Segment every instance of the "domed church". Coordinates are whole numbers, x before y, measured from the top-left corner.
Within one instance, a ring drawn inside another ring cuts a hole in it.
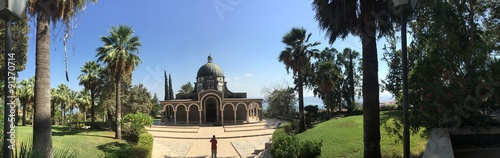
[[[217,64],[213,63],[213,58],[209,54],[208,58],[208,62],[200,67],[197,73],[194,90],[188,94],[178,93],[174,100],[159,101],[163,108],[161,122],[167,124],[167,123],[180,124],[210,124],[245,123],[262,120],[262,99],[248,99],[246,93],[238,92],[231,92],[227,87],[227,83],[223,71]]]

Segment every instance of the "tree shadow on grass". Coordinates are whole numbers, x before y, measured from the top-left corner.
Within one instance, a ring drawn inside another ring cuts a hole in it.
[[[97,146],[97,148],[105,153],[110,154],[118,155],[122,152],[126,150],[131,147],[133,147],[129,144],[125,143],[114,142],[110,142],[102,145]]]
[[[88,130],[80,129],[71,128],[67,126],[53,126],[52,129],[53,130],[52,135],[55,136],[73,135],[75,135],[84,132],[89,132]]]

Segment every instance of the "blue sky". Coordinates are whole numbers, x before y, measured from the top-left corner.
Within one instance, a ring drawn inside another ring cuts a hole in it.
[[[202,1],[186,0],[159,0],[137,1],[104,0],[88,6],[71,24],[75,28],[72,32],[70,41],[67,48],[68,52],[68,65],[70,81],[66,82],[65,75],[64,49],[62,40],[64,28],[59,25],[52,29],[51,50],[51,87],[55,87],[62,83],[67,84],[71,89],[80,90],[84,87],[78,85],[77,77],[81,74],[81,66],[87,61],[95,60],[96,49],[104,44],[98,38],[108,35],[111,26],[124,24],[130,26],[135,30],[134,34],[139,36],[143,44],[139,55],[142,61],[133,74],[133,84],[143,83],[152,94],[156,93],[161,100],[164,96],[163,71],[165,70],[172,75],[174,93],[178,91],[181,85],[189,82],[194,83],[198,68],[207,62],[207,55],[211,54],[214,62],[223,69],[229,89],[234,92],[247,92],[250,98],[261,98],[265,95],[262,92],[263,87],[284,82],[293,83],[291,75],[287,74],[284,65],[277,60],[278,55],[286,47],[281,42],[281,37],[293,27],[303,27],[312,34],[310,42],[318,41],[322,43],[318,48],[330,47],[322,31],[318,27],[311,4],[311,0],[275,0],[271,1],[257,0],[206,0]],[[35,71],[35,33],[32,27],[30,35],[28,62],[25,70],[19,73],[21,79],[33,76]],[[361,52],[360,38],[350,37],[345,40],[338,39],[332,46],[339,50],[349,47]],[[379,61],[379,79],[385,77],[387,70],[385,62]],[[382,47],[386,42],[384,38],[378,41],[378,57],[382,58]],[[306,91],[306,96],[312,96],[311,91]],[[34,20],[30,24],[34,26]]]

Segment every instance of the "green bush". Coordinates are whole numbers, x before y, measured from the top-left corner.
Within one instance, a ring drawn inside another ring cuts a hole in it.
[[[153,124],[153,120],[148,114],[138,113],[131,113],[126,115],[125,115],[123,119],[122,118],[122,123],[121,125],[124,132],[129,135],[136,139],[139,137],[140,132],[144,129],[145,129],[145,126],[150,126]]]
[[[320,157],[322,145],[322,141],[311,141],[307,140],[302,142],[298,140],[298,139],[295,135],[286,133],[284,129],[282,128],[276,130],[273,134],[272,138],[271,153],[274,157],[280,157],[295,158],[299,157],[310,158]]]
[[[297,128],[297,126],[295,126],[299,124],[295,124],[293,122],[289,123],[291,122],[288,122],[283,124],[279,127],[285,131],[283,132],[289,133],[293,133]]]
[[[322,141],[315,141],[307,140],[302,142],[301,143],[300,148],[300,152],[299,157],[308,158],[313,158],[320,157],[321,155]]]
[[[299,142],[295,136],[287,134],[282,130],[276,130],[273,134],[271,149],[271,153],[274,157],[293,158],[298,157],[300,145]]]
[[[130,154],[134,156],[132,157],[139,158],[151,158],[152,154],[153,147],[153,143],[154,139],[152,135],[147,132],[148,131],[143,130],[140,134],[137,144],[129,150]]]

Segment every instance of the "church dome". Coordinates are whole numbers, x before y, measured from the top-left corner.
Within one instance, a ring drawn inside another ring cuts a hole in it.
[[[209,54],[208,59],[208,63],[200,67],[197,73],[197,77],[211,76],[220,77],[224,77],[224,75],[222,69],[216,64],[212,63],[212,58]]]

